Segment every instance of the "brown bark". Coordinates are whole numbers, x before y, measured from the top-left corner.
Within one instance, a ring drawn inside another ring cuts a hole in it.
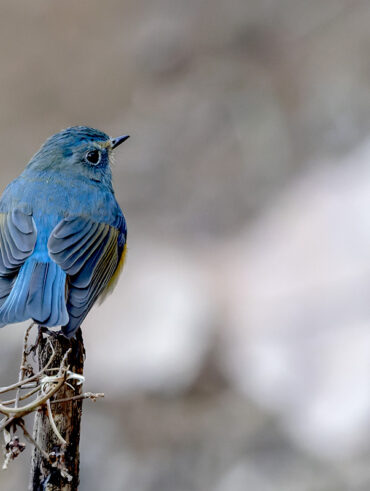
[[[66,441],[66,445],[62,445],[52,428],[46,409],[39,410],[35,415],[34,428],[34,438],[41,449],[51,456],[51,462],[47,461],[36,447],[33,451],[31,469],[30,491],[77,491],[79,483],[79,450],[80,428],[82,409],[82,400],[51,404],[51,409],[55,423],[61,435]],[[48,336],[56,353],[52,366],[59,367],[66,351],[71,348],[68,360],[69,369],[73,372],[83,375],[84,351],[81,329],[79,329],[75,339],[69,340],[61,335],[53,336]],[[40,369],[45,366],[50,356],[50,348],[47,344],[47,338],[43,336],[38,346],[38,359]],[[65,383],[52,399],[63,399],[81,394],[81,387],[71,380],[75,390],[71,390]]]

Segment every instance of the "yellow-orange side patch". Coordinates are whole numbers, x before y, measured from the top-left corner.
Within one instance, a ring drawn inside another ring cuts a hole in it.
[[[104,290],[100,296],[99,301],[99,303],[102,303],[105,299],[114,289],[116,285],[123,268],[125,260],[127,247],[127,243],[125,243],[123,251],[118,265],[112,277]]]

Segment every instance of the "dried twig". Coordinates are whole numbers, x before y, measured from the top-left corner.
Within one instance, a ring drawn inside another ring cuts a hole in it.
[[[50,348],[50,356],[45,366],[35,374],[32,374],[32,369],[27,359],[34,350],[42,335],[41,330],[35,346],[28,347],[31,329],[36,324],[32,323],[25,332],[18,382],[0,388],[0,394],[16,391],[14,398],[2,401],[0,399],[0,413],[5,416],[0,423],[0,431],[4,434],[6,454],[3,469],[7,468],[10,461],[17,457],[24,450],[25,444],[21,443],[15,433],[17,425],[21,428],[25,436],[40,452],[44,459],[53,466],[57,465],[54,457],[43,450],[28,431],[23,420],[26,415],[44,408],[47,410],[48,415],[52,429],[64,448],[67,444],[55,424],[50,404],[64,403],[86,399],[95,400],[105,396],[101,393],[86,393],[67,398],[52,400],[54,396],[64,384],[68,384],[68,380],[76,380],[78,385],[84,383],[84,377],[69,370],[67,359],[72,349],[66,350],[58,368],[50,368],[55,358],[55,351],[52,344],[48,339],[47,344]],[[59,461],[62,457],[58,457],[58,467],[61,473],[66,473],[64,466]],[[26,393],[21,396],[21,390],[27,389]],[[32,376],[25,377],[28,372]],[[65,478],[70,478],[67,472]],[[27,402],[22,405],[23,400]]]
[[[75,396],[62,399],[55,399],[50,401],[51,404],[63,403],[73,401],[77,401],[85,399],[89,399],[93,401],[95,403],[96,399],[105,397],[105,393],[95,393],[87,392],[82,394]]]
[[[52,413],[50,404],[50,400],[49,398],[46,402],[46,403],[50,424],[55,434],[63,445],[66,445],[67,443],[63,437],[61,435],[55,423]]]
[[[36,446],[46,460],[50,459],[49,458],[49,455],[41,448],[32,436],[28,431],[25,426],[23,422],[22,423],[20,420],[19,425],[22,429],[26,438],[35,446]]]
[[[27,358],[27,348],[30,332],[34,324],[34,322],[32,322],[28,328],[26,330],[24,338],[24,343],[21,361],[19,376],[19,382],[22,382],[24,378],[27,367],[26,368]],[[18,407],[20,396],[20,387],[18,387],[16,394],[15,403],[15,407]]]
[[[35,386],[31,391],[24,395],[19,397],[19,401],[25,400],[26,399],[33,395],[40,390],[39,386]],[[16,400],[17,399],[9,399],[11,400],[3,401],[2,400],[2,404],[5,406],[12,404],[15,404]],[[22,389],[23,389],[23,387],[19,388]]]
[[[0,388],[0,394],[5,393],[23,386],[27,385],[32,382],[38,382],[40,378],[49,368],[54,359],[55,355],[55,352],[53,347],[51,343],[49,343],[49,345],[52,351],[52,353],[48,362],[46,366],[40,371],[34,375],[22,381],[13,384],[9,386]]]

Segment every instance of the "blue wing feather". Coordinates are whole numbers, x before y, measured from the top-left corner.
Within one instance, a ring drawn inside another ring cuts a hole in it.
[[[126,239],[126,227],[124,218],[118,217],[113,225],[97,222],[91,218],[73,217],[67,217],[60,222],[52,232],[48,241],[48,249],[50,257],[59,265],[68,276],[68,289],[67,308],[69,316],[69,323],[63,327],[63,332],[68,336],[72,336],[84,319],[94,303],[110,281],[118,265]]]
[[[27,215],[18,209],[8,213],[0,213],[0,275],[7,277],[14,276],[19,270],[22,265],[32,253],[36,243],[37,234],[35,224],[31,215]]]

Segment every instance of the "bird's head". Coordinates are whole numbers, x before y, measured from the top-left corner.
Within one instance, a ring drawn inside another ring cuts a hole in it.
[[[47,139],[40,149],[33,157],[26,168],[31,170],[48,171],[64,171],[70,174],[81,174],[90,179],[111,186],[111,176],[110,163],[112,158],[113,150],[127,139],[128,135],[121,136],[117,138],[111,138],[106,134],[98,130],[84,126],[75,126],[63,130]]]

